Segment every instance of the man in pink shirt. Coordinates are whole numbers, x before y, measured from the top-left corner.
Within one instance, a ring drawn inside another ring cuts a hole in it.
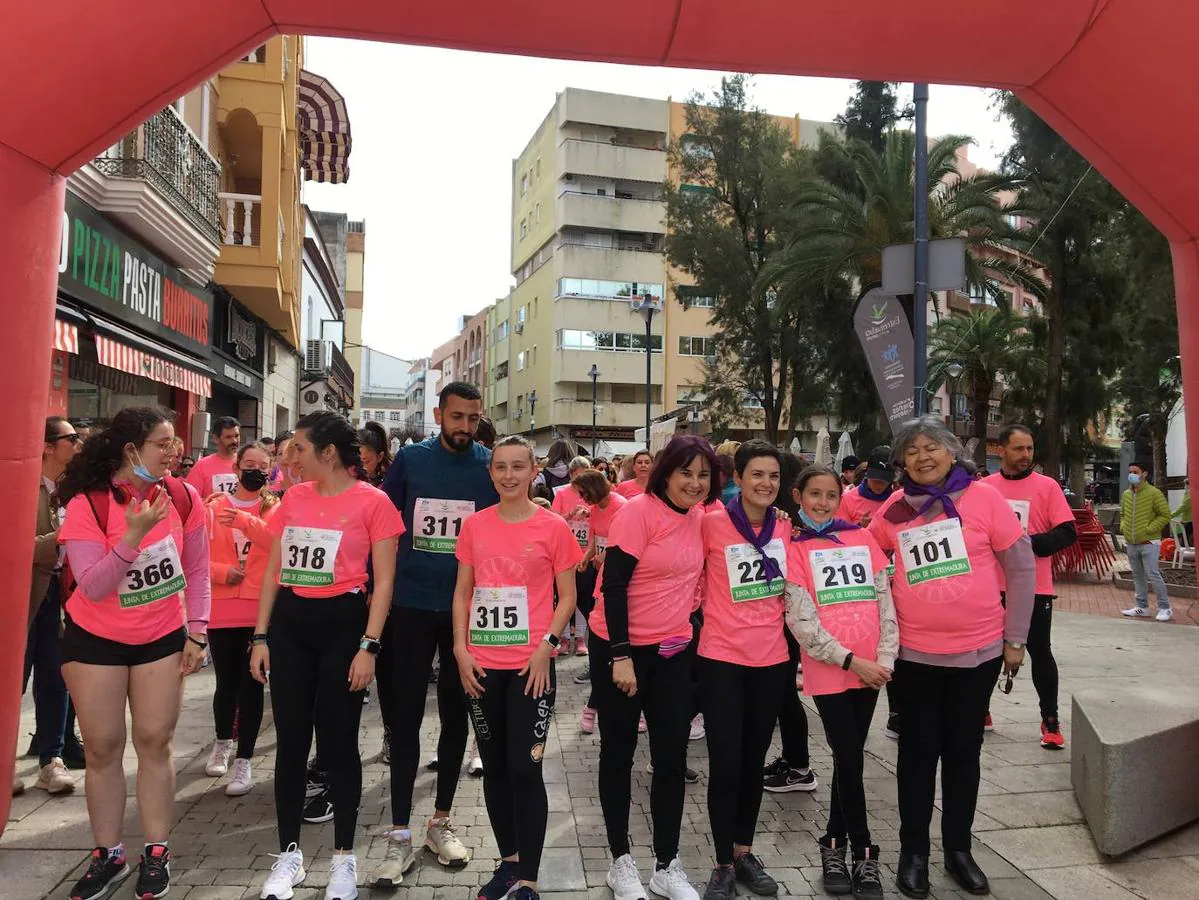
[[[230,494],[236,492],[238,481],[236,458],[240,442],[240,424],[235,418],[224,416],[214,420],[212,434],[216,447],[215,451],[197,461],[185,479],[205,499],[218,491]]]
[[[1077,541],[1073,514],[1057,481],[1033,470],[1034,440],[1029,428],[1018,424],[1005,427],[999,435],[1001,470],[982,480],[1000,492],[1012,508],[1030,539],[1036,559],[1035,599],[1027,642],[1034,686],[1038,694],[1042,718],[1041,729],[1041,745],[1047,749],[1063,749],[1064,741],[1058,719],[1058,669],[1051,647],[1052,603],[1054,599],[1051,556]]]

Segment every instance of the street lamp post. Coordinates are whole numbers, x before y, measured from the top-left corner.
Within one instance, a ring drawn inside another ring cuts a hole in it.
[[[650,434],[652,415],[651,411],[652,391],[652,324],[654,313],[662,309],[662,299],[648,294],[643,294],[631,301],[631,310],[639,312],[644,316],[646,324],[646,387],[645,410],[645,441],[647,450],[651,445],[651,438]]]
[[[528,393],[528,400],[530,407],[530,437],[535,439],[535,411],[537,400],[535,388]]]
[[[957,392],[958,380],[963,371],[963,365],[956,361],[952,361],[945,369],[951,380],[949,400],[951,415],[951,428],[956,438],[956,409],[955,396]]]
[[[588,373],[592,383],[592,460],[596,456],[597,446],[597,437],[596,433],[597,423],[597,382],[600,375],[597,365],[593,363]]]

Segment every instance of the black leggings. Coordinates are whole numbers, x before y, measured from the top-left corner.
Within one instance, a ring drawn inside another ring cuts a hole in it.
[[[357,592],[330,598],[304,598],[282,587],[273,608],[269,631],[271,700],[277,736],[275,775],[275,798],[281,851],[299,840],[305,796],[307,762],[314,726],[320,735],[320,759],[327,770],[330,795],[334,808],[334,850],[352,850],[361,796],[362,773],[358,747],[358,734],[362,708],[361,693],[348,690],[348,673],[366,626],[368,611],[364,596]]]
[[[542,761],[556,694],[555,668],[551,660],[549,691],[539,699],[523,693],[529,676],[520,676],[516,670],[487,669],[483,696],[467,701],[484,769],[484,798],[501,858],[519,854],[519,879],[536,883],[546,834],[548,811],[548,800],[542,772]]]
[[[830,811],[826,836],[844,844],[846,839],[851,840],[855,853],[855,859],[859,858],[858,852],[871,845],[863,781],[864,763],[864,747],[879,694],[875,689],[862,687],[835,694],[818,695],[814,699],[821,718],[834,763],[830,802]]]
[[[772,737],[775,723],[788,679],[794,680],[794,671],[788,662],[764,667],[752,667],[701,658],[698,662],[710,764],[707,800],[717,863],[724,866],[733,864],[734,844],[752,846],[760,809],[763,788],[762,770]]]
[[[988,700],[999,676],[1002,660],[1001,655],[972,668],[955,668],[898,660],[894,674],[901,697],[903,720],[899,738],[897,773],[901,849],[908,854],[928,855],[938,760],[941,766],[942,800],[942,840],[945,851],[970,851],[971,833],[980,779],[980,758]]]
[[[783,759],[793,768],[804,769],[809,768],[809,726],[805,708],[800,699],[799,691],[794,685],[800,658],[799,646],[788,629],[784,627],[784,634],[788,645],[791,681],[789,688],[783,693],[778,717],[782,754]]]
[[[1052,651],[1051,634],[1054,596],[1037,594],[1035,598],[1026,645],[1031,671],[1032,682],[1038,695],[1041,719],[1058,718],[1059,670]]]
[[[595,606],[594,592],[598,575],[596,568],[589,563],[584,571],[576,574],[576,587],[577,609],[583,616],[585,622],[589,625],[590,616]],[[585,707],[594,709],[594,690],[589,692]]]
[[[650,795],[654,850],[658,863],[665,866],[677,856],[685,790],[685,771],[689,729],[693,711],[693,671],[694,641],[686,650],[668,659],[659,655],[657,645],[630,649],[637,680],[637,692],[631,697],[616,687],[611,678],[612,654],[610,644],[593,633],[591,647],[594,698],[598,714],[601,739],[598,789],[612,858],[628,854],[632,764],[638,740],[638,721],[643,711],[648,728],[653,772]]]
[[[379,703],[380,713],[384,728],[385,736],[390,737],[391,732],[393,707],[395,702],[394,682],[390,676],[394,669],[394,647],[392,637],[389,630],[390,617],[383,627],[381,648],[376,661],[376,670],[377,674],[375,685]]]
[[[439,654],[440,668],[437,692],[440,729],[435,809],[449,811],[454,801],[468,736],[467,705],[453,652],[452,613],[393,607],[389,619],[389,639],[393,644],[391,699],[392,742],[390,767],[392,823],[397,826],[409,826],[412,809],[414,786],[420,762],[420,730],[424,715],[429,673],[435,652]]]
[[[234,718],[239,710],[237,759],[249,759],[253,757],[264,711],[264,690],[262,685],[251,676],[249,666],[249,644],[254,631],[252,627],[210,629],[208,633],[209,648],[216,680],[213,696],[213,713],[217,740],[228,740],[232,739]]]

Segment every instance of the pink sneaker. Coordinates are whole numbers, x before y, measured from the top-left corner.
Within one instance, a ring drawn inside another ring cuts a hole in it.
[[[575,653],[576,656],[588,656],[588,651],[587,645],[585,639],[580,638],[576,640]]]
[[[596,709],[589,707],[585,707],[582,713],[580,721],[580,730],[586,734],[593,734],[595,729],[597,714]]]
[[[638,731],[640,733],[645,733],[647,730],[647,724],[643,713],[639,718]]]

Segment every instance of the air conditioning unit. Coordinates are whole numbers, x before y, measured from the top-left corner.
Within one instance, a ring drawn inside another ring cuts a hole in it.
[[[318,339],[310,339],[306,341],[305,354],[305,371],[312,372],[324,371],[327,367],[326,350],[326,343]]]
[[[517,322],[514,329],[516,334],[523,334],[525,325],[524,326],[524,322]]]
[[[523,417],[523,409],[517,409],[513,417],[516,421],[520,421]]]

